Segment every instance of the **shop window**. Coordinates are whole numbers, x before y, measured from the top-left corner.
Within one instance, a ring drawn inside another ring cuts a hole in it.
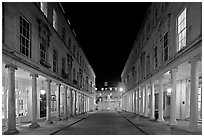
[[[43,12],[46,17],[47,17],[47,3],[45,2],[40,2],[40,8],[42,12]]]
[[[186,8],[185,8],[182,13],[178,16],[177,21],[177,30],[178,44],[178,51],[182,49],[182,48],[186,46]]]
[[[31,46],[30,48],[31,44],[30,46],[31,41],[29,40],[31,40],[30,35],[30,26],[31,26],[29,22],[21,15],[20,16],[20,53],[21,53],[26,56],[29,57],[30,57],[30,50]]]

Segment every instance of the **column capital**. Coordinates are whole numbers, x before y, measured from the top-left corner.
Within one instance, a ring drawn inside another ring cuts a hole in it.
[[[60,83],[56,83],[57,86],[61,86],[61,84]]]
[[[18,69],[16,65],[11,64],[7,64],[6,63],[5,68],[9,68],[13,70],[17,70]]]
[[[199,56],[195,56],[189,60],[189,63],[198,62],[196,61],[201,61],[201,57]]]
[[[171,68],[170,73],[178,72],[178,68],[177,67],[172,69]]]
[[[30,73],[31,78],[32,77],[36,77],[37,79],[38,75],[39,74],[34,73]]]

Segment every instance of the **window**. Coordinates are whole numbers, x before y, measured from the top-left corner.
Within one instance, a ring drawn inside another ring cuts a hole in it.
[[[79,63],[81,66],[82,61],[81,63],[81,54],[79,57]]]
[[[47,3],[45,2],[40,2],[40,6],[41,10],[44,14],[47,18]]]
[[[56,50],[54,48],[53,50],[53,71],[56,72],[57,72],[58,68],[57,65],[58,67],[57,63],[58,65],[57,58],[58,60],[58,55]]]
[[[74,44],[73,48],[73,52],[75,58],[76,56],[76,46]]]
[[[164,52],[163,56],[163,60],[164,62],[168,60],[168,31],[166,31],[163,37],[163,54]]]
[[[177,20],[177,24],[178,24],[177,28],[178,32],[178,51],[182,49],[182,48],[186,46],[186,7],[181,14],[179,16]]]
[[[147,77],[150,73],[150,55],[147,56],[146,67],[146,75]]]
[[[53,8],[53,26],[57,31],[57,14],[55,10]]]
[[[46,49],[47,51],[46,47],[45,42],[43,39],[42,42],[40,44],[40,60],[44,61],[45,63],[47,60],[47,56]]]
[[[66,29],[64,27],[62,30],[62,39],[65,44],[66,44]]]
[[[157,53],[157,46],[155,46],[154,49],[154,71],[156,69],[158,64]]]
[[[65,60],[65,58],[62,58],[62,74],[64,74],[66,69]]]
[[[68,48],[71,52],[71,37],[69,37],[68,44]]]
[[[31,44],[30,40],[31,40],[30,36],[31,38],[30,33],[30,24],[21,14],[20,17],[20,53],[21,53],[26,56],[29,57],[30,57],[30,42]]]
[[[79,61],[79,52],[77,50],[77,61]]]
[[[74,67],[73,70],[73,80],[76,80],[76,72]]]

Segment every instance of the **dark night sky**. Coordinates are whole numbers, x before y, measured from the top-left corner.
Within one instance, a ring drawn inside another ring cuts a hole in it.
[[[120,82],[120,77],[135,40],[138,32],[141,26],[147,11],[148,6],[150,6],[150,3],[144,2],[94,2],[83,2],[85,3],[77,2],[76,3],[70,2],[61,2],[62,5],[65,11],[67,19],[69,19],[72,28],[75,32],[80,45],[85,53],[86,56],[96,75],[96,88],[103,86],[105,81],[107,81],[109,86],[117,86],[118,82]]]

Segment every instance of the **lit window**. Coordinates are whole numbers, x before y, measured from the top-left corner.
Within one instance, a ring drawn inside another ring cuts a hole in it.
[[[178,24],[177,28],[178,32],[178,51],[182,49],[182,48],[186,46],[186,7],[181,14],[179,16],[177,20],[177,24]]]
[[[168,60],[168,31],[164,34],[163,39],[163,53],[164,51],[163,58],[164,62]]]
[[[155,46],[154,49],[154,71],[157,67],[158,60],[157,57],[157,46]]]
[[[40,6],[41,10],[44,14],[47,18],[47,3],[45,2],[40,2]]]
[[[54,48],[53,51],[53,71],[56,72],[57,72],[57,63],[58,65],[57,60],[58,56],[57,58],[58,55],[56,50]]]
[[[42,42],[40,44],[40,59],[45,62],[46,62],[47,58],[47,56],[46,49],[47,51],[45,42],[42,38]]]
[[[57,14],[55,10],[53,8],[53,26],[57,31]]]
[[[20,53],[21,53],[26,56],[29,57],[30,57],[30,39],[31,41],[30,34],[30,24],[21,14],[20,17]]]

